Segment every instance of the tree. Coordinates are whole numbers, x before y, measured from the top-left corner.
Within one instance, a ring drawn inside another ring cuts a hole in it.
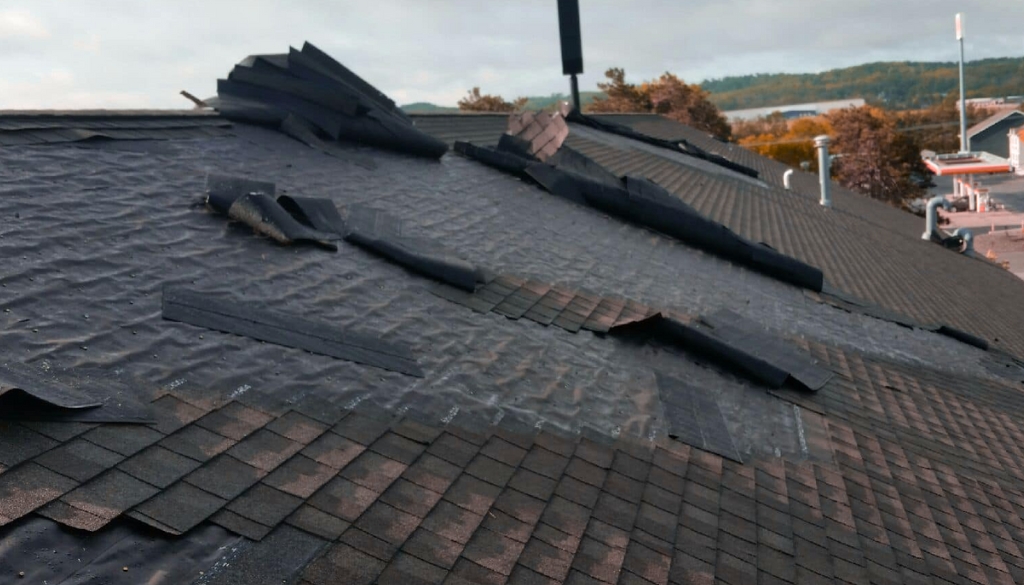
[[[848,108],[828,114],[826,118],[833,128],[831,152],[838,157],[833,162],[833,174],[841,184],[877,199],[897,204],[905,199],[920,196],[923,190],[910,180],[912,174],[926,175],[928,172],[920,157],[920,145],[911,135],[897,132],[896,117],[879,108],[867,106],[856,108]]]
[[[635,85],[625,82],[625,71],[621,68],[610,68],[605,72],[605,76],[609,81],[605,83],[598,83],[598,88],[606,94],[606,98],[597,97],[587,108],[587,112],[602,113],[623,113],[650,112],[652,108],[649,97]]]
[[[657,113],[711,134],[726,141],[730,136],[730,128],[725,118],[710,100],[707,93],[697,85],[687,84],[676,76],[667,72],[657,79],[645,82],[638,86],[625,81],[625,71],[621,68],[612,68],[605,71],[606,82],[597,85],[608,97],[596,99],[586,107],[586,111],[593,113]]]
[[[708,93],[695,84],[687,84],[673,74],[666,72],[658,80],[643,84],[642,88],[647,90],[653,111],[695,128],[702,130],[724,140],[730,139],[731,129],[726,119],[710,100]]]
[[[481,94],[479,87],[475,87],[467,92],[467,96],[457,102],[460,110],[465,111],[494,112],[512,112],[521,109],[529,99],[525,97],[516,98],[513,102],[505,101],[502,97],[488,94]]]
[[[813,139],[820,135],[826,135],[832,133],[832,127],[824,117],[801,118],[790,122],[785,121],[780,114],[776,113],[767,118],[762,118],[761,125],[766,132],[759,134],[747,134],[739,140],[740,144],[760,154],[794,167],[799,167],[802,162],[809,161],[813,172],[817,170],[817,158]]]

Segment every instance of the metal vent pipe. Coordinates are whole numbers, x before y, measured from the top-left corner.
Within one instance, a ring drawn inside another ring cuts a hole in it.
[[[821,192],[820,204],[825,207],[831,207],[832,205],[830,194],[830,173],[831,159],[828,148],[830,140],[827,135],[820,135],[814,139],[815,146],[818,151],[819,161],[819,177]]]
[[[951,207],[949,202],[943,195],[937,195],[928,201],[926,211],[926,230],[922,235],[922,239],[929,240],[938,235],[937,212],[937,207],[941,206],[948,211]]]
[[[784,172],[783,178],[784,186],[786,190],[792,190],[791,182],[791,178],[794,173],[794,169],[790,169]]]

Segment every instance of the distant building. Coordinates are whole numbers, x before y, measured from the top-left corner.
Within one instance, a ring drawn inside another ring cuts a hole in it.
[[[1015,109],[1024,103],[1024,96],[1008,96],[1002,97],[971,98],[966,100],[966,105],[978,108],[1001,110],[1010,109]],[[957,103],[957,110],[961,109],[958,101]]]
[[[738,110],[724,111],[723,113],[730,122],[746,120],[751,120],[770,115],[775,112],[779,112],[787,119],[792,119],[815,116],[839,109],[862,106],[866,103],[864,99],[857,98],[853,99],[764,107]]]
[[[1019,175],[1024,175],[1024,156],[1022,156],[1022,143],[1024,143],[1024,129],[1017,129],[1009,131],[1009,155],[1011,170]]]
[[[968,136],[970,140],[970,148],[972,152],[984,151],[1003,158],[1008,158],[1010,154],[1007,133],[1024,126],[1024,112],[1017,110],[1005,110],[994,115],[968,129]]]

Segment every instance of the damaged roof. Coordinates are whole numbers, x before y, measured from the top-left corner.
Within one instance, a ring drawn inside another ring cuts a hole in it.
[[[595,583],[1010,583],[1024,580],[1024,480],[1020,421],[1024,321],[1016,302],[1024,285],[1003,270],[920,240],[922,220],[838,188],[830,211],[817,205],[816,177],[796,172],[794,192],[781,189],[781,166],[657,116],[602,116],[657,140],[645,140],[570,120],[557,152],[541,144],[544,160],[508,159],[578,186],[575,196],[432,145],[467,141],[479,147],[499,146],[508,116],[398,116],[374,91],[336,69],[328,86],[352,100],[320,112],[327,126],[396,127],[418,147],[351,141],[305,117],[292,99],[263,93],[216,120],[217,133],[124,141],[113,135],[0,149],[0,324],[0,581],[22,573],[30,582],[149,581],[196,583]],[[648,205],[789,265],[819,268],[825,285],[810,289],[651,220],[621,202]],[[116,415],[114,403],[145,414],[129,422],[78,421],[81,409]],[[81,128],[79,116],[53,116],[57,130]],[[604,177],[604,191],[579,178],[582,168]],[[314,95],[319,88],[294,83],[291,91]],[[682,138],[699,150],[673,148]],[[273,116],[245,120],[255,109]]]

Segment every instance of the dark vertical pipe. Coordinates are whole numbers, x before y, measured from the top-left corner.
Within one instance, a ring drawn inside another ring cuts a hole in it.
[[[577,75],[572,73],[571,78],[571,93],[574,107],[577,111],[581,111]]]

